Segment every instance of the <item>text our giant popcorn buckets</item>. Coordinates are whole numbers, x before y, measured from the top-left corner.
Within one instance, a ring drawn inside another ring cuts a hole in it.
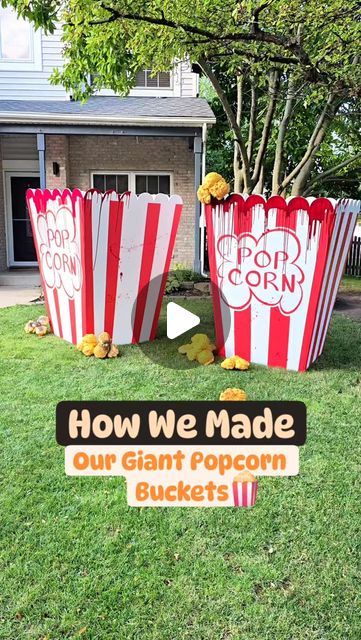
[[[162,300],[182,207],[182,199],[176,196],[142,194],[138,196],[128,193],[120,195],[115,192],[100,193],[95,190],[90,190],[84,193],[78,190],[51,191],[38,189],[27,191],[27,200],[32,226],[46,304],[54,333],[75,345],[87,333],[109,332],[115,343],[124,344],[150,340],[155,337]]]
[[[296,370],[306,370],[322,351],[335,299],[361,203],[355,200],[307,199],[298,196],[287,201],[275,195],[267,201],[262,197],[254,195],[245,198],[235,193],[222,202],[206,205],[206,217],[209,259],[212,283],[217,345],[221,354],[227,356],[238,355],[256,363]]]

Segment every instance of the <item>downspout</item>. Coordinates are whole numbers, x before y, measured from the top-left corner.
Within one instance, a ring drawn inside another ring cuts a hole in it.
[[[194,163],[195,195],[194,193],[195,201],[195,218],[194,225],[195,223],[194,244],[194,271],[197,273],[201,273],[201,255],[200,257],[201,246],[200,233],[201,229],[200,225],[201,213],[201,204],[198,199],[197,195],[197,191],[202,179],[202,135],[195,135],[194,140]]]
[[[201,238],[200,245],[200,249],[201,275],[205,277],[210,275],[204,271],[204,265],[205,243],[205,217],[204,206],[202,203],[201,207],[200,226],[201,224],[200,232]],[[203,122],[202,129],[202,182],[206,174],[206,155],[207,131],[207,124]]]
[[[37,145],[39,164],[40,186],[41,190],[46,188],[46,180],[45,157],[45,135],[42,133],[37,133]]]

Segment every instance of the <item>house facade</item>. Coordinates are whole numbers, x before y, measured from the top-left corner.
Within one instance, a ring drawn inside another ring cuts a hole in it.
[[[40,31],[35,32],[30,24],[17,18],[10,8],[0,9],[0,271],[37,266],[30,224],[25,202],[25,192],[28,187],[71,188],[109,190],[158,193],[177,193],[183,197],[184,207],[173,260],[200,269],[200,209],[196,199],[196,189],[202,178],[207,127],[216,121],[207,101],[198,97],[198,77],[187,62],[178,63],[171,71],[155,75],[149,70],[139,70],[134,88],[128,97],[119,97],[108,91],[103,91],[83,104],[74,100],[62,87],[51,85],[49,79],[53,69],[62,65],[61,31],[48,36]]]

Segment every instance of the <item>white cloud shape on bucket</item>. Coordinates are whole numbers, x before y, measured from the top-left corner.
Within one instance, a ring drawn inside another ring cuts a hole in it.
[[[51,288],[63,288],[69,298],[73,298],[75,291],[79,291],[81,286],[81,265],[78,245],[76,241],[76,230],[74,218],[69,208],[62,204],[56,212],[51,211],[47,211],[45,215],[39,215],[37,219],[37,226],[40,239],[39,247],[43,276],[47,284]]]
[[[303,294],[302,285],[304,274],[301,268],[296,264],[301,252],[301,246],[297,237],[292,231],[285,229],[273,229],[265,232],[258,239],[250,233],[244,233],[238,237],[232,234],[224,235],[218,239],[217,250],[223,260],[220,265],[218,272],[222,296],[229,307],[236,309],[246,308],[250,303],[253,296],[262,303],[269,306],[278,306],[284,314],[292,314],[301,303]]]

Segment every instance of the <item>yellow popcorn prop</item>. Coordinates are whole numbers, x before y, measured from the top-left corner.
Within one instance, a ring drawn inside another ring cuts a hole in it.
[[[183,355],[186,355],[189,361],[196,361],[200,364],[205,365],[205,366],[214,362],[214,356],[212,352],[216,350],[216,346],[211,342],[206,334],[195,334],[191,339],[191,343],[183,345],[178,348],[178,352]]]
[[[220,201],[228,195],[229,191],[229,185],[224,179],[221,175],[215,172],[211,172],[206,175],[202,183],[198,189],[197,194],[199,201],[204,204],[209,204],[212,197]]]
[[[48,333],[50,333],[49,318],[46,316],[41,316],[35,321],[32,320],[27,322],[24,328],[24,331],[29,334],[34,333],[40,337],[42,337]]]
[[[200,364],[205,366],[214,362],[214,356],[211,350],[207,349],[206,349],[204,350],[203,350],[197,354],[196,358],[199,363]]]
[[[245,391],[241,389],[237,388],[226,388],[220,395],[219,400],[224,401],[246,401],[247,399],[247,395]]]
[[[82,353],[88,357],[94,354],[94,350],[98,342],[97,337],[93,334],[87,334],[85,335],[84,335],[81,342],[77,344],[77,349],[82,352]]]
[[[240,370],[245,370],[249,369],[250,365],[250,363],[246,360],[240,357],[235,355],[225,359],[221,364],[222,369],[231,370],[235,369]]]
[[[87,357],[94,355],[95,357],[100,359],[117,357],[119,354],[119,350],[112,342],[110,335],[106,332],[102,332],[97,338],[95,334],[87,334],[83,337],[81,342],[77,345],[77,349],[83,353]]]

